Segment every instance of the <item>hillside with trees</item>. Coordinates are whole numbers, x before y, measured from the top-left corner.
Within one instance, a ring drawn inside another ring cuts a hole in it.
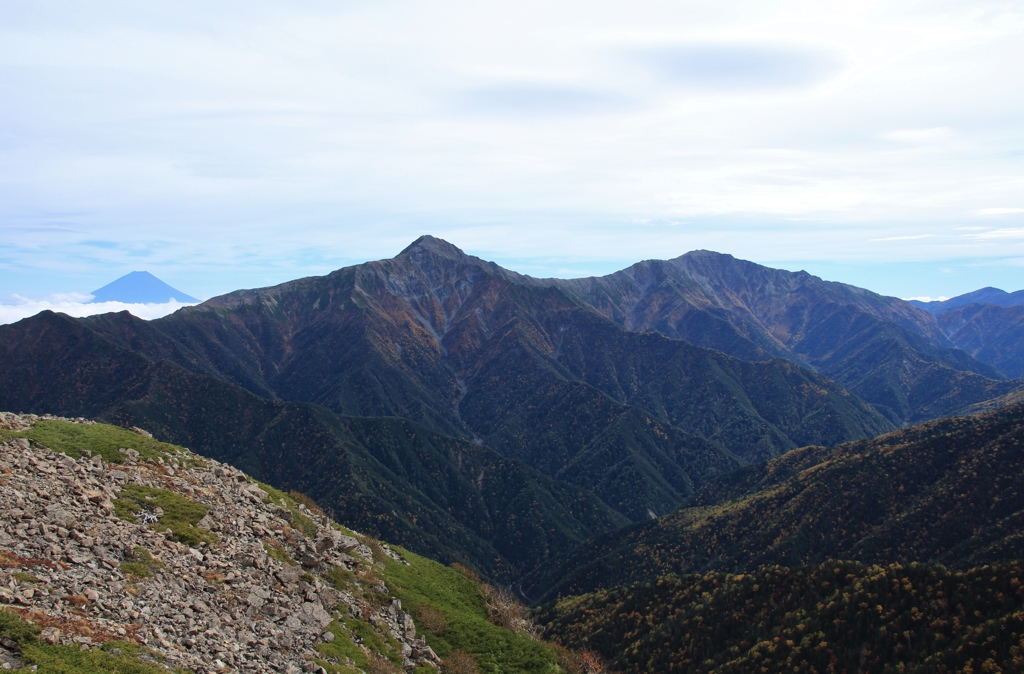
[[[767,565],[802,566],[840,558],[871,564],[934,562],[961,569],[1024,557],[1024,404],[983,415],[951,418],[832,448],[807,447],[763,464],[738,471],[711,484],[674,513],[654,521],[604,535],[575,550],[559,564],[546,566],[526,580],[523,588],[535,598],[573,595],[668,575],[715,571],[746,573]]]
[[[664,577],[651,582],[565,599],[540,609],[536,618],[549,626],[546,635],[572,647],[592,650],[604,658],[610,671],[738,674],[875,672],[894,673],[1017,672],[1024,667],[1024,567],[1018,562],[955,572],[937,565],[871,565],[842,561],[793,568],[770,566],[745,574],[711,573]]]

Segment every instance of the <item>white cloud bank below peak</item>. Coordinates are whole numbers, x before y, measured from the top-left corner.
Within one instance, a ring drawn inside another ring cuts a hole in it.
[[[0,324],[9,324],[35,315],[46,310],[62,313],[75,317],[82,317],[106,313],[126,311],[141,319],[150,320],[168,315],[184,307],[193,305],[172,300],[165,303],[135,304],[115,302],[88,303],[88,296],[74,295],[55,295],[49,299],[35,300],[13,295],[10,302],[0,303]]]

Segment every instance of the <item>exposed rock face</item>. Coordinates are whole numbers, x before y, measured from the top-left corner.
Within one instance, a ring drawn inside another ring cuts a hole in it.
[[[198,671],[287,672],[316,671],[317,643],[335,640],[341,615],[360,616],[402,644],[406,669],[438,662],[397,599],[368,603],[334,587],[324,576],[333,569],[358,572],[374,566],[372,546],[400,562],[399,555],[382,543],[347,535],[326,517],[299,504],[297,510],[278,503],[241,471],[187,452],[141,461],[136,450],[123,449],[124,464],[105,463],[99,455],[74,459],[21,438],[0,438],[0,601],[44,628],[41,636],[52,643],[79,644],[84,648],[112,640],[129,640],[147,646],[169,666]],[[115,502],[125,484],[167,490],[209,509],[196,526],[212,540],[191,546],[176,541],[172,531],[161,527],[162,507],[136,512],[137,524],[115,515]],[[41,416],[0,413],[0,428],[14,431],[29,428]],[[305,532],[292,527],[293,518],[301,518]],[[85,420],[60,419],[74,423],[92,423]],[[299,560],[296,566],[279,559]]]

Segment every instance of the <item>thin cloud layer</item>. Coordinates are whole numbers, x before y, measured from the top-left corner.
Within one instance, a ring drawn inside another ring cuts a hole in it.
[[[0,4],[0,241],[0,296],[94,289],[133,269],[145,268],[203,297],[329,271],[345,263],[391,256],[423,232],[444,236],[474,253],[509,260],[537,275],[613,270],[637,259],[678,255],[705,246],[764,263],[791,260],[889,262],[1024,257],[1024,240],[1011,233],[1024,225],[1024,80],[1005,65],[1024,61],[1024,8],[1000,2],[886,3],[792,0],[769,3],[652,0],[641,3],[569,0],[498,5],[467,2],[292,3],[90,2],[87,7],[61,0]],[[880,291],[901,295],[938,294],[915,275]],[[1006,232],[986,237],[962,235],[972,225]]]
[[[814,85],[841,71],[841,60],[834,54],[825,50],[784,45],[748,44],[688,44],[654,49],[644,52],[641,58],[671,82],[687,88],[717,92],[783,89]]]
[[[942,142],[947,140],[954,134],[953,130],[948,127],[933,127],[935,128],[912,129],[902,129],[888,132],[883,135],[888,140],[905,143],[920,144],[928,144]]]
[[[629,103],[625,98],[611,94],[574,87],[551,84],[523,83],[507,83],[466,89],[452,98],[451,106],[454,112],[539,116],[550,115],[582,115],[606,113],[621,109]]]

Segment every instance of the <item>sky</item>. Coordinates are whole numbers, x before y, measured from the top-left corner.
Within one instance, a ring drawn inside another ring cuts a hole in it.
[[[485,3],[461,1],[125,2],[33,0],[0,5],[0,306],[66,306],[129,271],[146,270],[189,295],[206,298],[239,288],[265,286],[395,254],[422,233],[442,237],[469,252],[532,276],[584,276],[608,273],[642,259],[669,258],[703,247],[780,268],[801,270],[899,297],[946,297],[990,285],[1013,291],[1024,284],[1024,2],[845,2],[532,1]]]

